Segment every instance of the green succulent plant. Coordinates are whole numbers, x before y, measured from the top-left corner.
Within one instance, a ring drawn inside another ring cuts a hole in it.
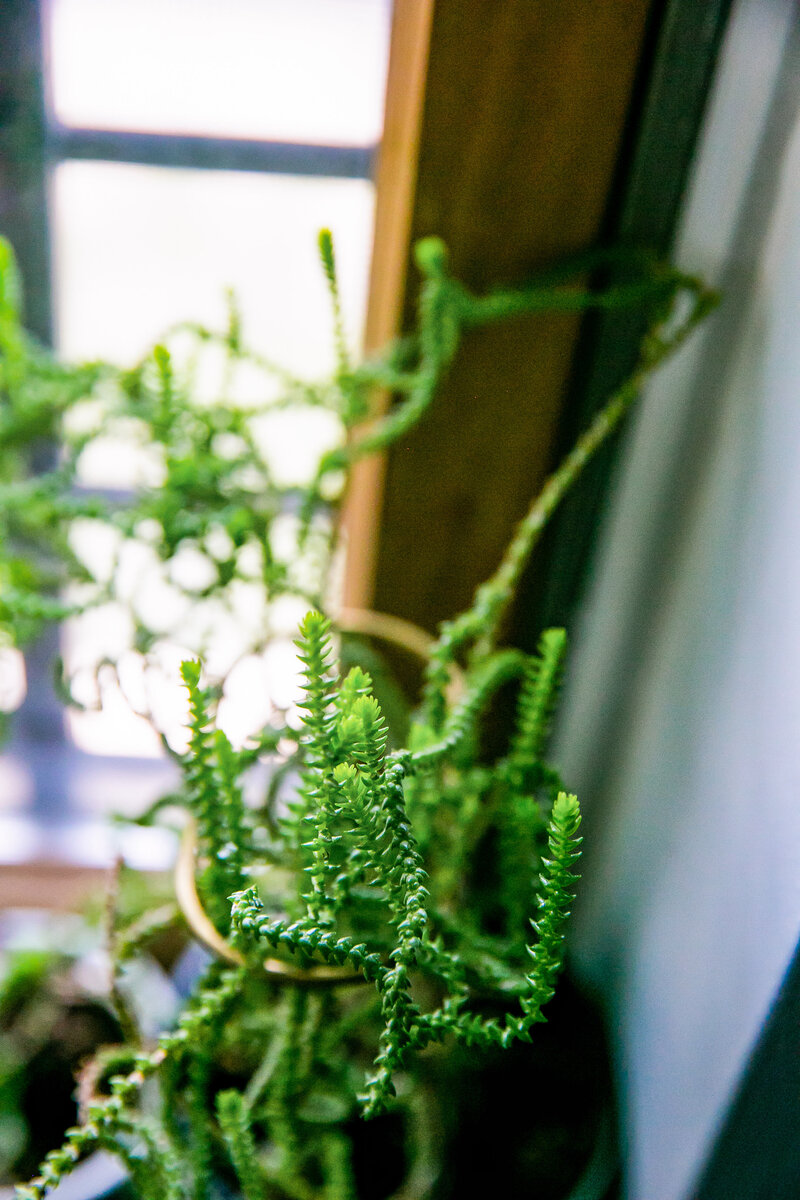
[[[532,1039],[561,969],[581,842],[579,805],[547,758],[548,735],[565,651],[564,631],[547,629],[534,656],[500,644],[503,620],[526,562],[547,521],[588,460],[619,425],[650,373],[687,338],[714,301],[699,281],[642,256],[626,256],[629,283],[596,290],[579,282],[615,256],[591,254],[524,287],[476,296],[450,275],[443,243],[429,238],[416,247],[422,281],[417,331],[365,364],[353,365],[345,343],[331,237],[323,232],[319,247],[332,298],[337,365],[331,380],[302,384],[247,349],[235,308],[222,336],[196,327],[176,330],[134,369],[59,366],[21,332],[14,260],[3,246],[0,290],[0,635],[21,646],[49,620],[113,602],[130,609],[130,652],[145,661],[173,631],[157,627],[124,590],[120,565],[129,543],[143,541],[167,575],[187,547],[208,560],[204,585],[175,583],[189,604],[233,612],[243,584],[256,608],[246,652],[261,652],[275,635],[274,606],[286,597],[308,609],[296,642],[304,680],[299,704],[237,747],[218,726],[215,713],[232,663],[200,664],[209,647],[200,640],[181,670],[189,701],[189,744],[179,752],[182,786],[169,800],[188,814],[190,924],[216,952],[174,1028],[146,1046],[134,1030],[77,1126],[18,1195],[40,1200],[92,1147],[110,1149],[122,1159],[142,1200],[205,1200],[226,1178],[244,1197],[354,1198],[353,1121],[395,1114],[406,1132],[406,1175],[435,1173],[426,1062],[454,1040],[480,1050]],[[421,700],[403,745],[390,746],[387,725],[366,669],[340,670],[329,574],[346,471],[357,458],[382,450],[423,418],[467,328],[528,313],[638,306],[650,322],[636,370],[597,415],[520,522],[504,558],[466,612],[443,624],[427,656]],[[337,434],[307,483],[278,480],[258,437],[258,421],[284,407],[326,411]],[[81,456],[94,438],[131,430],[159,464],[160,483],[119,498],[79,488]],[[76,520],[98,522],[115,535],[112,563],[99,573],[76,551],[70,537]],[[480,734],[499,689],[516,689],[516,711],[498,752],[489,753]],[[232,401],[235,373],[244,366],[283,385],[279,397],[246,406]],[[199,357],[211,348],[223,357],[223,386],[219,400],[197,399],[191,384]],[[283,763],[257,806],[245,802],[245,782],[260,757],[278,750]],[[142,922],[114,937],[117,976],[150,928]],[[32,474],[41,437],[62,447],[56,467]],[[386,415],[367,421],[376,387],[397,397]],[[485,847],[491,847],[491,903],[476,863]],[[280,551],[276,530],[288,517],[293,531],[289,553]]]

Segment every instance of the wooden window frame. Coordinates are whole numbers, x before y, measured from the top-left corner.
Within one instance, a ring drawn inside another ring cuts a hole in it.
[[[728,0],[621,0],[613,4],[556,0],[395,0],[384,137],[378,160],[376,226],[367,322],[367,348],[374,348],[407,329],[413,320],[416,283],[410,253],[416,238],[435,233],[449,244],[454,272],[473,287],[519,283],[542,266],[598,243],[627,243],[668,252],[729,4]],[[356,472],[347,511],[349,536],[346,603],[395,613],[429,629],[467,605],[475,588],[494,568],[515,524],[564,448],[633,364],[641,331],[634,317],[584,318],[544,315],[469,334],[431,415],[398,446]],[[611,447],[570,498],[524,582],[512,631],[520,645],[532,645],[542,624],[566,622],[580,592],[615,452]]]

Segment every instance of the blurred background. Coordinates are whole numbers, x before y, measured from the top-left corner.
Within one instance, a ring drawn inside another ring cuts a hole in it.
[[[316,252],[316,234],[325,224],[333,230],[341,264],[341,290],[354,345],[363,329],[374,206],[373,157],[381,134],[390,20],[390,4],[364,0],[296,5],[287,0],[232,4],[58,1],[41,5],[7,5],[5,54],[24,49],[27,61],[6,64],[18,74],[15,116],[18,136],[29,141],[20,154],[17,201],[5,194],[6,232],[21,254],[28,326],[70,361],[104,359],[131,367],[167,329],[186,320],[221,328],[226,322],[226,292],[233,289],[245,319],[245,334],[253,348],[308,380],[324,376],[333,366],[327,296]],[[58,827],[59,854],[103,862],[109,854],[107,829],[92,818],[142,803],[142,782],[151,795],[164,787],[164,771],[142,761],[164,755],[157,736],[110,687],[99,712],[61,714],[53,708],[49,647],[42,647],[27,665],[27,697],[3,771],[4,858],[29,858],[41,827],[25,818],[33,814]],[[135,442],[105,440],[81,459],[81,484],[118,491],[140,482],[148,466]],[[68,673],[93,662],[126,636],[111,614],[69,623],[60,636]],[[283,423],[280,452],[301,472],[309,435]],[[25,669],[6,652],[4,704],[15,707],[24,688]],[[53,832],[48,828],[42,850],[53,850]],[[37,163],[32,151],[37,143],[45,151]]]
[[[564,510],[529,572],[508,636],[530,650],[544,625],[565,622],[574,635],[558,755],[586,810],[587,861],[573,954],[574,973],[599,997],[609,1035],[622,1132],[623,1194],[634,1200],[793,1198],[800,1188],[800,991],[792,963],[800,921],[800,659],[796,615],[800,602],[800,407],[798,403],[800,56],[797,8],[787,0],[492,0],[83,0],[5,0],[0,6],[0,229],[19,251],[30,329],[68,358],[131,362],[176,320],[225,323],[225,289],[236,290],[250,343],[304,377],[317,378],[332,365],[326,298],[314,250],[317,229],[330,225],[336,240],[348,334],[353,345],[379,346],[412,322],[416,282],[409,252],[416,237],[438,233],[450,246],[454,272],[475,288],[525,280],[538,268],[596,243],[646,246],[720,286],[723,303],[702,333],[651,386],[627,436],[598,462]],[[435,414],[383,460],[359,470],[349,503],[345,599],[405,617],[428,629],[460,609],[493,566],[532,493],[610,389],[631,369],[642,330],[635,317],[537,317],[471,336],[449,377]],[[153,830],[111,831],[108,813],[137,811],[169,784],[169,768],[151,731],[110,688],[99,713],[64,713],[51,686],[52,660],[59,649],[74,668],[100,653],[115,629],[76,621],[26,656],[0,651],[0,706],[17,714],[0,767],[0,896],[10,945],[24,907],[76,908],[120,849],[132,865],[167,868],[174,848]],[[84,485],[124,491],[147,471],[132,445],[110,444],[84,463]],[[287,461],[315,434],[284,429]]]

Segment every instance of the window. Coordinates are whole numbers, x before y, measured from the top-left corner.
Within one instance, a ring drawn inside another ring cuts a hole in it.
[[[389,20],[389,0],[110,0],[31,0],[4,9],[7,54],[20,59],[15,127],[28,139],[20,158],[18,196],[3,196],[3,230],[16,244],[27,283],[29,323],[68,358],[132,362],[169,326],[182,319],[223,326],[227,287],[237,294],[250,342],[260,351],[308,378],[327,370],[331,352],[325,290],[316,259],[315,233],[326,224],[336,237],[343,299],[352,341],[357,339],[363,318],[372,225],[371,164],[381,128]],[[59,853],[84,859],[107,855],[107,836],[95,818],[104,811],[134,811],[164,787],[168,767],[149,728],[110,690],[100,712],[62,716],[49,682],[57,635],[27,655],[27,696],[17,716],[14,742],[0,763],[5,858],[26,857],[42,848],[43,822],[50,851],[57,825]],[[81,482],[99,488],[131,486],[139,467],[134,448],[121,443],[86,458]],[[113,623],[74,621],[62,635],[62,651],[73,669],[90,660],[114,634]],[[8,708],[22,691],[11,658],[4,673]],[[23,78],[22,60],[34,67],[35,86]]]

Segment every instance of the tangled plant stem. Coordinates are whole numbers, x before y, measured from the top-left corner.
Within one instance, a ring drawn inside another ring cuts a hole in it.
[[[545,631],[536,656],[497,646],[503,618],[540,532],[590,459],[621,423],[649,374],[684,342],[714,301],[698,281],[639,255],[591,254],[525,288],[474,295],[450,275],[442,242],[429,238],[416,248],[423,279],[416,335],[357,367],[347,348],[330,234],[322,233],[319,247],[331,298],[337,366],[332,380],[306,385],[247,350],[235,307],[223,336],[195,326],[174,332],[134,369],[58,366],[20,328],[18,283],[10,249],[0,242],[0,635],[20,645],[48,620],[111,601],[129,609],[134,651],[146,664],[163,643],[162,633],[122,594],[120,565],[128,544],[147,535],[154,560],[172,575],[179,555],[191,548],[211,564],[206,586],[180,585],[193,610],[209,602],[230,609],[243,582],[260,588],[264,616],[244,652],[262,652],[270,643],[275,600],[302,599],[309,609],[297,643],[304,681],[298,721],[278,720],[239,750],[217,727],[216,708],[231,672],[208,676],[199,656],[182,664],[189,705],[189,749],[180,758],[184,783],[172,802],[184,807],[196,832],[187,857],[189,901],[206,944],[238,966],[212,965],[176,1025],[151,1049],[131,1046],[131,1071],[118,1076],[18,1196],[41,1200],[93,1146],[110,1149],[121,1157],[142,1200],[211,1200],[214,1174],[226,1175],[246,1200],[272,1195],[307,1200],[351,1200],[355,1190],[349,1126],[355,1114],[416,1111],[428,1045],[452,1039],[483,1049],[529,1040],[556,986],[580,848],[578,803],[546,760],[547,738],[566,641],[562,630]],[[426,653],[424,696],[405,745],[393,745],[372,678],[359,666],[341,676],[330,618],[323,614],[343,471],[363,455],[385,449],[423,418],[466,330],[527,313],[633,307],[651,323],[636,370],[599,412],[523,517],[500,564],[467,611],[443,625]],[[257,420],[291,406],[322,409],[340,423],[341,437],[305,486],[281,487],[258,443]],[[83,450],[132,423],[164,468],[162,487],[138,490],[124,505],[75,490]],[[229,398],[197,402],[175,349],[178,335],[224,352],[227,379],[243,364],[279,378],[282,397],[245,410]],[[280,747],[299,779],[288,800],[272,785],[260,807],[245,803],[243,783],[258,757]],[[95,573],[70,540],[76,518],[101,522],[117,541],[111,572]],[[481,727],[499,689],[517,686],[516,714],[499,753],[490,760],[481,747]],[[117,982],[151,924],[146,918],[113,934]],[[58,470],[30,477],[34,443],[42,434],[64,446]],[[575,280],[622,262],[632,282],[594,290]],[[409,1176],[429,1177],[430,1139],[405,1147]],[[399,400],[385,417],[364,424],[375,387],[393,389]],[[494,894],[490,913],[474,862],[489,846]],[[282,555],[276,529],[292,513],[292,551]],[[144,1086],[158,1077],[160,1094]]]

